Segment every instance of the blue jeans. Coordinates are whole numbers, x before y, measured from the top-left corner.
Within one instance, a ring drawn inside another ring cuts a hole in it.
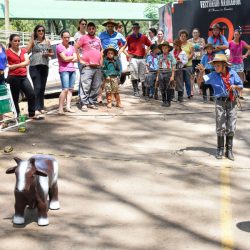
[[[191,66],[189,67],[185,67],[183,71],[183,80],[185,83],[185,85],[187,96],[191,96],[191,79],[190,81],[192,72],[192,68]]]
[[[64,90],[65,89],[73,89],[75,83],[76,77],[76,72],[74,71],[66,71],[62,72],[59,72],[62,85],[62,89]]]

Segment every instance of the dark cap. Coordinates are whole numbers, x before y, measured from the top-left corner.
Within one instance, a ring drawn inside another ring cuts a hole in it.
[[[140,28],[140,27],[139,23],[133,23],[132,26],[134,28]]]

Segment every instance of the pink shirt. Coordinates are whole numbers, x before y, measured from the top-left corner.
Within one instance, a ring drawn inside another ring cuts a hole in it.
[[[75,67],[73,62],[66,62],[61,58],[60,53],[65,52],[63,53],[67,56],[73,56],[74,52],[75,54],[75,49],[71,44],[67,49],[63,44],[59,44],[58,46],[57,44],[56,50],[59,66],[59,72],[71,71],[69,72],[75,71]]]
[[[243,61],[242,54],[244,47],[248,44],[244,41],[242,41],[238,44],[237,45],[234,41],[230,41],[229,44],[230,53],[230,57],[229,62],[235,64],[241,64]]]
[[[81,37],[78,42],[82,50],[82,55],[81,59],[85,62],[86,65],[101,65],[101,49],[102,51],[101,40],[97,37],[92,37],[87,34],[82,36]]]

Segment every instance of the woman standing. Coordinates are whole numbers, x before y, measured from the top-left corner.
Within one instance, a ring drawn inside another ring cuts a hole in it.
[[[70,45],[69,43],[70,39],[70,35],[69,31],[65,30],[61,32],[62,43],[57,46],[56,51],[58,59],[59,65],[59,71],[62,87],[62,91],[59,97],[59,115],[64,115],[63,105],[66,100],[66,106],[65,111],[67,112],[71,112],[71,113],[75,112],[71,107],[71,102],[76,75],[74,63],[78,60],[76,55],[74,46]]]
[[[163,43],[164,43],[164,34],[162,30],[158,30],[157,37],[157,39],[156,44],[159,45]]]
[[[36,115],[40,115],[44,113],[44,96],[47,79],[48,75],[49,65],[49,57],[54,55],[49,41],[45,39],[45,29],[43,25],[37,25],[34,29],[34,31],[29,43],[26,48],[28,53],[32,53],[30,57],[30,64],[29,71],[33,84],[35,95],[35,105]]]
[[[226,135],[226,149],[225,156],[233,162],[234,158],[232,150],[233,146],[233,138],[235,134],[237,118],[237,103],[236,98],[238,90],[239,91],[244,87],[241,80],[237,73],[229,67],[230,65],[227,60],[226,55],[222,54],[216,54],[214,58],[210,63],[214,66],[215,70],[209,74],[204,76],[205,72],[205,68],[201,63],[197,66],[201,73],[201,75],[199,75],[204,77],[205,84],[211,84],[213,88],[216,99],[216,122],[217,144],[217,148],[216,159],[222,159],[224,152],[224,138]]]
[[[204,39],[200,37],[200,33],[199,29],[195,28],[194,28],[192,32],[192,35],[193,37],[187,41],[189,42],[193,45],[194,53],[192,60],[192,62],[193,74],[196,70],[196,66],[200,63],[201,59],[201,58],[204,53],[205,40]]]
[[[9,39],[9,47],[6,51],[7,60],[9,69],[7,81],[10,85],[12,95],[16,110],[18,115],[20,114],[19,104],[18,103],[20,90],[22,90],[27,98],[28,102],[28,108],[29,118],[42,118],[38,116],[35,117],[35,95],[32,86],[27,77],[27,71],[26,67],[29,63],[28,55],[26,49],[19,47],[20,41],[20,37],[16,34],[12,34]]]
[[[182,42],[182,50],[185,51],[186,54],[188,58],[188,62],[185,66],[183,73],[183,79],[185,83],[186,92],[189,99],[192,98],[193,95],[192,90],[193,89],[191,85],[192,65],[192,59],[194,54],[194,50],[192,45],[191,43],[187,41],[188,36],[188,32],[185,30],[180,30],[179,33],[179,38]]]
[[[244,71],[244,66],[243,59],[246,59],[250,51],[250,47],[245,41],[241,40],[241,35],[240,30],[236,29],[234,32],[234,38],[233,40],[229,42],[230,56],[229,62],[232,64],[231,68],[235,70],[238,74],[243,82],[244,82],[245,78]],[[242,91],[240,91],[240,98],[243,99],[244,99],[242,95]],[[246,54],[243,55],[243,50],[245,49],[247,50]]]
[[[4,72],[5,69],[7,64],[7,60],[5,50],[2,44],[0,42],[0,85],[3,85],[5,83]],[[0,116],[0,129],[4,127],[5,126],[4,123],[1,122],[3,119],[3,117],[1,113]]]
[[[74,41],[77,42],[81,36],[86,34],[87,20],[85,19],[80,19],[78,23],[78,27],[77,30],[79,30],[75,33],[74,37]]]

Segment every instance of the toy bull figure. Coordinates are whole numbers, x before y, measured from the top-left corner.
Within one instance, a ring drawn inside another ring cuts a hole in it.
[[[38,208],[38,226],[45,226],[49,224],[49,221],[47,217],[48,205],[47,198],[49,194],[49,208],[54,210],[55,209],[59,209],[60,207],[58,199],[58,188],[57,184],[58,172],[58,164],[56,160],[52,157],[44,155],[36,155],[31,157],[28,161],[24,161],[18,158],[14,158],[17,164],[17,166],[10,168],[6,170],[6,174],[10,174],[15,173],[16,177],[16,182],[14,194],[15,194],[15,214],[13,218],[13,224],[24,224],[24,211],[27,205],[31,208]]]

